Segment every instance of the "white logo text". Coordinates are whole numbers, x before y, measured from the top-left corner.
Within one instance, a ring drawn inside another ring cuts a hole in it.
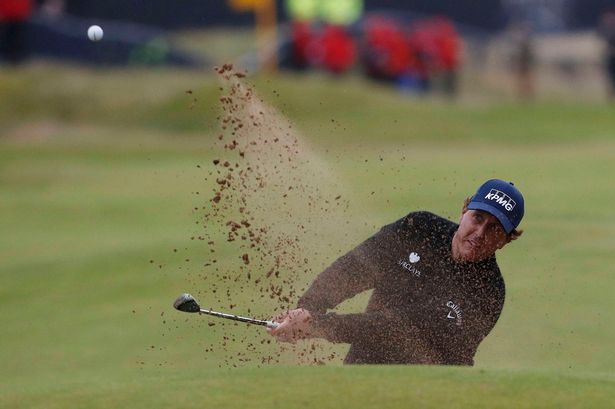
[[[463,322],[463,313],[461,307],[457,304],[451,301],[447,301],[446,306],[450,309],[447,316],[448,319],[456,319],[456,324],[457,326],[461,326]]]
[[[516,202],[506,194],[500,191],[495,189],[491,189],[489,193],[485,197],[485,199],[492,200],[504,207],[508,211],[512,211],[516,205]]]
[[[408,257],[408,261],[404,260],[399,260],[398,265],[402,266],[405,269],[414,275],[414,276],[419,277],[421,276],[421,271],[416,268],[414,264],[418,263],[420,261],[421,257],[415,252],[411,252]]]

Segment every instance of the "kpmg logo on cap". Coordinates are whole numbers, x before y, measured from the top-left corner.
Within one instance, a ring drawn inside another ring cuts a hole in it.
[[[516,202],[509,196],[502,192],[496,189],[491,189],[489,193],[485,197],[485,199],[495,201],[502,206],[508,211],[512,211],[516,205]]]

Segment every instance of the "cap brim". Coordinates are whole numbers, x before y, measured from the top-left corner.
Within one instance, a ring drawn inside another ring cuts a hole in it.
[[[489,213],[496,217],[499,220],[507,234],[508,234],[514,230],[514,227],[505,214],[501,212],[498,208],[481,202],[470,202],[467,207],[468,209],[473,210],[481,210]]]

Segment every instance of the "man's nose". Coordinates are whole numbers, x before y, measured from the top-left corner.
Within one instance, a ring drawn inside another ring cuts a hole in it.
[[[487,233],[487,227],[485,223],[478,228],[476,233],[478,238],[481,240],[485,240]]]

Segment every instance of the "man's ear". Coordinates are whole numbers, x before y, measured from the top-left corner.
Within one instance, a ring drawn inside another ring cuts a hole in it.
[[[464,214],[469,210],[468,207],[469,203],[471,202],[472,196],[469,196],[464,200],[461,213],[460,216],[460,224]]]
[[[460,216],[460,218],[459,222],[461,223],[461,219],[462,219],[464,214],[468,211],[467,202],[463,205]]]

